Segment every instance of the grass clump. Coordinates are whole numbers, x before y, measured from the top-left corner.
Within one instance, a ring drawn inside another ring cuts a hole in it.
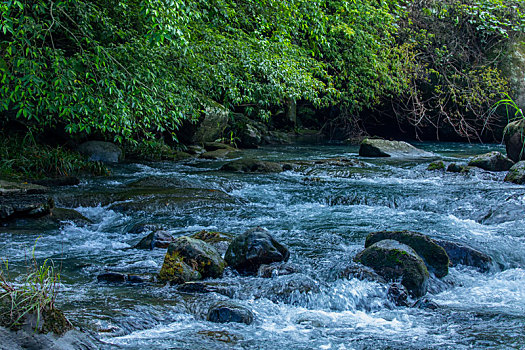
[[[95,175],[109,175],[109,169],[100,162],[94,162],[86,160],[82,155],[59,146],[54,147],[37,143],[31,136],[22,137],[18,135],[10,136],[4,134],[0,134],[3,141],[0,145],[0,158],[3,160],[0,164],[0,178],[17,180],[26,179],[30,179],[53,178],[76,175],[82,173],[87,173]]]
[[[9,264],[7,260],[2,261],[2,265],[0,268],[0,326],[13,330],[19,330],[23,325],[27,323],[34,327],[36,332],[63,334],[67,330],[72,329],[71,323],[67,320],[62,312],[56,308],[55,302],[58,292],[60,281],[60,275],[56,270],[54,264],[49,260],[45,260],[40,266],[34,257],[34,249],[33,251],[33,258],[28,270],[21,283],[13,281],[9,273]]]

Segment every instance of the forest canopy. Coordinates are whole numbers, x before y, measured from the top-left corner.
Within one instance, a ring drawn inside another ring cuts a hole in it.
[[[15,120],[34,130],[54,128],[73,134],[90,134],[121,142],[140,140],[168,134],[176,138],[178,128],[184,121],[197,121],[204,107],[213,102],[253,119],[270,120],[275,111],[290,101],[307,103],[317,110],[337,106],[338,118],[358,121],[364,112],[396,118],[418,127],[437,127],[444,122],[462,136],[475,137],[494,122],[488,110],[509,88],[509,82],[500,71],[505,50],[525,32],[525,3],[520,0],[403,1],[277,0],[134,0],[130,1],[104,0],[14,0],[0,3],[0,114],[3,124]]]

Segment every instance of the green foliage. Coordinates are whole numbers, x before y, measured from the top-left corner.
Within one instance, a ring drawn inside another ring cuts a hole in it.
[[[57,296],[60,280],[60,274],[56,271],[52,261],[46,260],[40,265],[36,261],[33,248],[32,260],[29,267],[26,275],[21,283],[16,283],[10,279],[9,268],[9,264],[7,260],[2,260],[0,268],[0,325],[12,329],[17,329],[24,323],[24,317],[32,314],[36,316],[36,331],[40,328],[44,313],[52,312],[55,308],[55,301]]]
[[[33,138],[28,135],[24,138],[17,136],[7,136],[0,133],[0,137],[3,141],[0,145],[0,157],[2,161],[0,165],[0,177],[23,179],[33,179],[47,177],[59,177],[76,175],[80,173],[89,173],[95,175],[109,175],[109,170],[102,163],[88,161],[79,154],[65,149],[61,147],[54,147],[37,144]]]
[[[514,121],[521,120],[525,120],[525,115],[523,111],[517,104],[508,94],[504,93],[504,98],[498,101],[493,107],[490,111],[490,113],[496,113],[499,107],[505,107],[505,114],[507,117],[509,123]]]
[[[410,45],[410,50],[413,54],[410,67],[412,72],[409,87],[393,104],[399,118],[406,120],[418,129],[447,127],[452,128],[459,136],[481,139],[482,135],[501,122],[498,115],[488,112],[493,104],[509,92],[509,84],[501,72],[500,65],[511,40],[525,32],[525,2],[518,0],[504,0],[446,1],[428,0],[407,5],[407,16],[403,19],[399,40]]]
[[[350,119],[390,98],[394,100],[399,115],[406,114],[411,123],[422,126],[446,122],[466,137],[492,123],[484,112],[498,98],[497,91],[508,91],[497,69],[498,55],[502,42],[525,30],[525,6],[522,0],[426,1],[410,2],[394,0],[369,1],[357,0],[108,0],[7,0],[0,5],[0,117],[19,120],[33,129],[62,128],[73,134],[89,134],[128,143],[169,135],[174,136],[183,121],[194,121],[211,100],[249,117],[267,119],[288,101],[301,101],[319,108],[337,105]]]

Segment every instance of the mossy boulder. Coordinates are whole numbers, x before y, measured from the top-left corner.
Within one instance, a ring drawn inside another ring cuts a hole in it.
[[[514,162],[500,152],[496,151],[493,151],[488,153],[477,156],[470,160],[468,164],[469,166],[476,167],[489,171],[508,171],[514,164]]]
[[[161,269],[159,273],[159,279],[163,281],[167,281],[173,284],[182,284],[187,282],[199,280],[202,278],[201,274],[192,267],[185,263],[181,256],[176,253],[166,253],[163,264]]]
[[[219,169],[222,171],[240,172],[249,173],[273,173],[282,172],[283,168],[282,164],[273,162],[264,161],[248,158],[243,158],[225,164]]]
[[[220,302],[216,304],[211,306],[208,312],[207,319],[208,321],[218,323],[226,323],[230,322],[239,323],[243,323],[249,325],[253,323],[254,317],[253,312],[247,308],[239,304],[229,301],[227,302]]]
[[[175,241],[169,245],[164,264],[161,271],[165,270],[166,260],[167,258],[170,262],[180,260],[198,272],[203,278],[210,277],[214,278],[222,276],[226,264],[220,255],[212,246],[201,240],[196,239],[184,236],[175,239]]]
[[[428,287],[429,274],[425,264],[421,257],[409,246],[394,240],[381,240],[365,249],[356,256],[354,260],[372,268],[380,275],[386,279],[392,281],[396,281],[400,279],[403,286],[405,286],[410,294],[415,297],[420,297],[426,294]]]
[[[433,154],[419,149],[406,142],[400,141],[393,141],[381,139],[366,138],[360,143],[359,155],[365,157],[429,157]]]
[[[518,184],[525,184],[525,161],[520,161],[511,167],[506,176],[504,180],[504,181],[513,183]]]
[[[508,124],[505,130],[504,140],[506,147],[506,152],[508,157],[515,162],[525,160],[525,119],[521,119],[516,121],[515,121]]]
[[[429,164],[427,168],[427,170],[432,171],[439,170],[443,170],[445,169],[445,165],[443,161],[439,160],[440,161],[435,161]]]
[[[394,240],[409,246],[423,259],[429,271],[433,272],[438,278],[442,278],[448,274],[449,258],[445,250],[429,237],[418,232],[406,231],[381,231],[370,233],[367,237],[365,243],[365,248],[366,248],[382,240]]]
[[[249,230],[238,236],[232,241],[227,250],[225,255],[225,259],[228,265],[242,273],[255,274],[261,265],[275,262],[288,261],[290,254],[288,248],[278,242],[274,238],[268,231],[260,227]]]

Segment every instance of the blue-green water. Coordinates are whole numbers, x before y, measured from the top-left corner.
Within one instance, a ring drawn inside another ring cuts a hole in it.
[[[431,160],[381,159],[359,158],[357,147],[327,145],[323,146],[284,146],[245,151],[245,155],[273,161],[310,160],[343,157],[360,159],[366,164],[361,167],[324,165],[304,166],[301,170],[274,174],[236,174],[217,171],[224,162],[195,160],[185,164],[168,163],[128,164],[117,166],[111,178],[87,179],[68,192],[88,193],[102,189],[118,192],[137,179],[153,176],[184,180],[193,186],[221,190],[234,198],[228,203],[201,202],[153,212],[129,211],[122,212],[103,206],[75,208],[94,222],[86,227],[68,223],[61,230],[24,235],[1,233],[0,256],[7,257],[15,268],[21,268],[37,237],[36,254],[38,258],[51,258],[63,267],[59,304],[74,323],[96,334],[103,348],[150,349],[467,349],[475,348],[514,349],[525,348],[525,187],[502,182],[506,173],[490,173],[479,170],[461,174],[425,170]],[[291,260],[300,273],[268,279],[238,276],[229,271],[218,282],[230,289],[235,300],[253,310],[256,317],[254,324],[214,324],[205,320],[208,305],[229,297],[214,293],[194,296],[178,293],[175,287],[154,284],[132,285],[98,284],[96,276],[105,271],[132,273],[158,273],[162,264],[165,250],[143,251],[129,248],[146,234],[129,234],[130,227],[139,222],[161,223],[174,237],[207,229],[237,234],[261,225],[291,249]],[[386,299],[387,287],[375,282],[337,277],[363,247],[366,235],[374,230],[417,230],[431,236],[465,243],[492,256],[497,265],[486,274],[464,266],[453,267],[443,280],[432,280],[428,296],[440,306],[437,310],[397,307]],[[449,162],[466,162],[471,155],[502,149],[499,145],[439,144],[422,143],[418,146]]]

